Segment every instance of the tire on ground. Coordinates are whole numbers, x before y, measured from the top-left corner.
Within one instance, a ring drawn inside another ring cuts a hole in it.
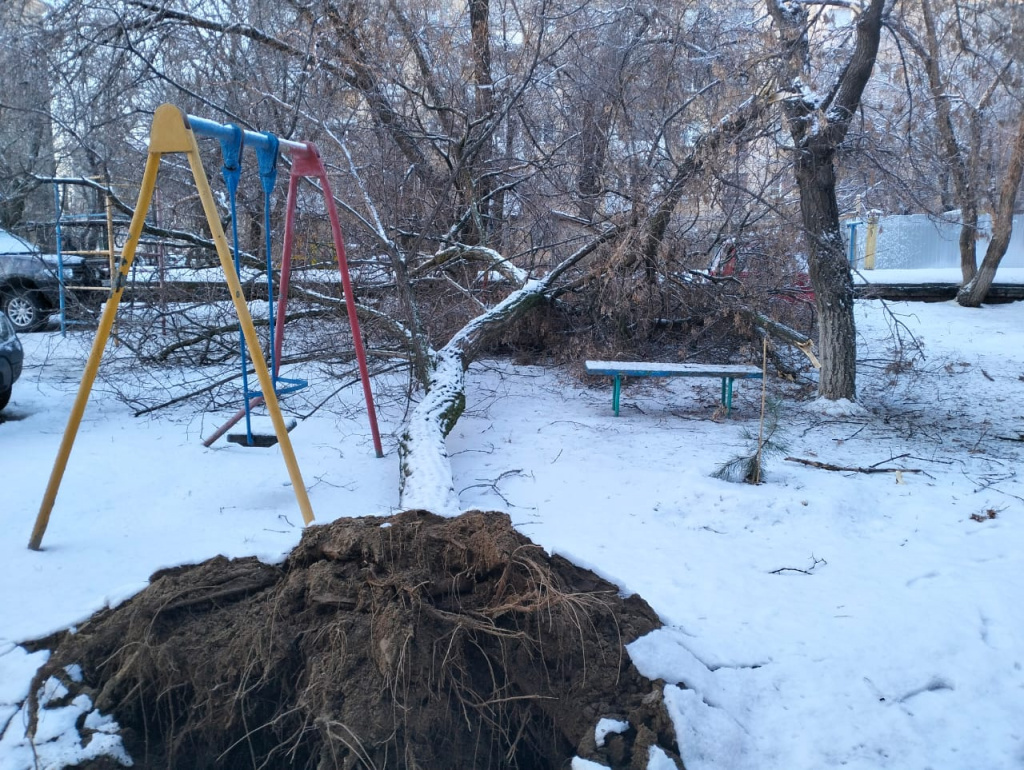
[[[2,305],[5,312],[18,333],[30,332],[38,330],[44,326],[49,316],[37,292],[29,289],[14,289],[3,296]]]

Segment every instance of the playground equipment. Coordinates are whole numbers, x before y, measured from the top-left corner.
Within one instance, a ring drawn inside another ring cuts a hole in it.
[[[106,226],[107,249],[68,251],[63,248],[63,224],[69,220],[78,220],[93,221],[97,219],[96,215],[88,214],[82,216],[70,217],[62,213],[60,186],[58,182],[54,182],[55,221],[56,253],[58,267],[57,274],[59,278],[59,306],[61,335],[65,337],[69,323],[67,317],[67,292],[64,279],[64,256],[75,255],[86,257],[102,256],[107,258],[109,275],[113,277],[117,255],[114,243],[114,224],[112,203],[109,194],[105,198],[105,213],[101,216]],[[89,291],[110,292],[109,286],[80,286],[75,289],[80,292]]]
[[[279,377],[290,282],[294,239],[294,226],[299,182],[305,177],[316,181],[323,195],[329,219],[348,317],[353,335],[353,340],[376,456],[384,457],[370,386],[365,353],[360,331],[339,217],[328,177],[320,155],[314,144],[308,142],[291,151],[291,169],[286,201],[285,225],[276,314],[274,310],[272,276],[270,261],[271,248],[269,232],[270,196],[276,177],[276,154],[257,145],[261,182],[264,190],[264,219],[265,223],[270,331],[273,342],[271,346],[271,366],[273,383],[285,383],[286,388],[276,390],[281,395],[299,389],[305,384],[301,381]],[[246,380],[243,376],[245,405],[223,425],[203,442],[208,448],[244,417],[247,425],[245,434],[229,435],[229,440],[250,446],[268,446],[271,438],[253,434],[251,428],[251,410],[265,402],[262,394],[248,391]],[[190,116],[194,129],[222,136],[226,127]],[[235,152],[232,144],[228,151]],[[228,156],[225,151],[225,164]]]
[[[240,334],[251,358],[261,389],[259,396],[266,405],[287,467],[293,489],[305,523],[311,523],[314,517],[278,400],[274,382],[263,355],[227,241],[200,156],[196,135],[207,136],[232,142],[238,137],[239,154],[243,142],[267,153],[281,149],[292,153],[293,169],[289,192],[289,218],[293,218],[297,165],[301,176],[318,175],[329,207],[347,306],[356,346],[378,456],[382,455],[369,387],[365,361],[337,217],[324,169],[315,146],[276,138],[271,135],[244,131],[186,115],[173,105],[163,104],[156,110],[151,126],[147,160],[136,207],[117,271],[113,277],[111,296],[104,308],[92,347],[29,542],[29,548],[39,550],[84,412],[133,262],[148,211],[153,199],[160,162],[164,154],[184,153],[188,160],[240,326]],[[283,323],[279,323],[275,335],[275,346],[279,357],[276,336],[283,334]],[[286,286],[282,286],[280,297],[287,297]]]
[[[245,132],[236,126],[221,127],[214,124],[206,128],[206,132],[217,135],[220,141],[223,160],[222,173],[228,193],[232,232],[232,249],[236,274],[241,275],[237,221],[237,189],[240,182]],[[264,221],[265,249],[268,301],[268,321],[271,341],[275,338],[275,332],[271,221],[271,195],[276,181],[279,140],[274,135],[266,135],[267,142],[256,147],[260,179],[264,195]],[[249,389],[248,364],[244,335],[240,325],[239,342],[244,405],[242,412],[246,420],[246,433],[228,437],[230,441],[252,447],[268,447],[277,443],[276,434],[253,434],[250,409],[263,402],[262,393]],[[279,365],[280,349],[276,353],[272,345],[270,371],[273,388],[277,397],[299,390],[308,384],[303,380],[287,379],[287,388],[280,388]],[[283,307],[279,317],[283,325],[286,316]],[[196,124],[200,119],[191,119],[193,130],[198,130]],[[288,425],[289,430],[295,425],[293,420]],[[205,443],[208,447],[212,440]],[[286,294],[281,298],[286,301]]]

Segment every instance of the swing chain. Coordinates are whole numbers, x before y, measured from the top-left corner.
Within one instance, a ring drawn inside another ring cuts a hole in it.
[[[239,241],[237,219],[237,191],[241,176],[241,158],[244,145],[244,131],[236,124],[228,124],[226,127],[230,133],[229,137],[220,139],[223,160],[222,173],[228,193],[232,235],[232,252],[235,270],[240,281],[241,271]],[[243,393],[246,406],[245,414],[246,420],[246,436],[249,446],[254,444],[251,422],[251,415],[248,406],[250,395],[248,376],[248,363],[243,328],[239,323],[239,339]]]

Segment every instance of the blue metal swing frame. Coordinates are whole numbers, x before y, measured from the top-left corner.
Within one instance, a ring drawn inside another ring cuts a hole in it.
[[[274,134],[245,131],[234,124],[222,125],[194,117],[190,121],[194,133],[219,139],[223,157],[222,173],[228,194],[232,237],[232,254],[236,274],[241,282],[240,250],[237,222],[237,192],[241,176],[243,150],[248,142],[256,151],[260,180],[263,191],[264,245],[266,264],[270,362],[271,379],[275,393],[278,397],[296,392],[308,386],[307,380],[279,377],[279,362],[275,344],[275,323],[285,319],[275,319],[272,250],[271,215],[271,198],[276,183],[280,141]],[[246,427],[245,442],[247,446],[266,446],[267,442],[254,436],[252,428],[252,401],[263,397],[263,391],[249,389],[248,359],[244,335],[240,325],[239,342]]]

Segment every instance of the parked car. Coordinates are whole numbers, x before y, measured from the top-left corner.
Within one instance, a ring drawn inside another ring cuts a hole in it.
[[[6,313],[18,333],[35,331],[43,327],[51,314],[60,310],[60,280],[58,276],[58,260],[56,256],[40,254],[29,244],[4,231],[0,231],[0,310]],[[96,305],[101,298],[102,292],[82,291],[83,287],[101,287],[109,276],[109,267],[105,260],[88,260],[80,256],[68,255],[63,257],[63,281],[66,292],[65,298],[76,304]]]
[[[23,357],[23,349],[12,324],[4,314],[0,312],[0,410],[6,407],[10,399],[14,382],[18,379],[22,371]]]

